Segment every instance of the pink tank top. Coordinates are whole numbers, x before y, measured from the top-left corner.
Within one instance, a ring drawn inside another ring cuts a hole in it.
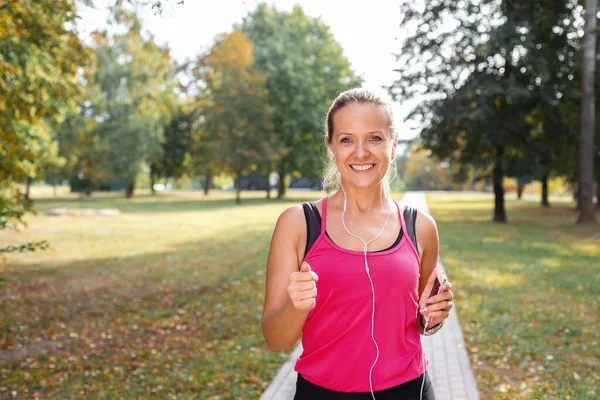
[[[371,338],[372,294],[370,282],[366,272],[363,252],[344,249],[334,243],[326,234],[327,197],[322,201],[322,221],[320,235],[304,259],[318,275],[316,305],[309,313],[303,327],[302,338],[303,352],[296,362],[295,370],[310,382],[328,389],[343,392],[370,392],[369,371],[376,357],[376,348]],[[418,290],[420,267],[419,257],[407,233],[403,214],[396,202],[403,234],[402,239],[397,246],[382,252],[369,252],[367,256],[375,293],[374,335],[379,347],[380,353],[372,375],[373,391],[384,390],[415,379],[425,372],[420,337],[417,326]]]

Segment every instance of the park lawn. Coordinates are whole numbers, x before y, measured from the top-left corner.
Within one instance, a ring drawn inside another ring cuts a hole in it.
[[[598,302],[600,298],[600,239],[592,236],[600,232],[600,226],[575,226],[576,214],[571,203],[556,203],[550,208],[540,207],[536,201],[507,201],[508,224],[491,223],[493,200],[492,195],[471,195],[431,194],[426,197],[438,226],[441,244],[441,259],[455,288],[455,300],[473,370],[482,399],[596,399],[600,397],[600,316]]]
[[[16,232],[0,232],[0,246],[48,239],[51,247],[46,251],[0,257],[0,398],[40,398],[70,399],[91,398],[185,399],[208,398],[258,398],[289,354],[269,352],[259,329],[264,296],[265,263],[269,243],[277,217],[288,206],[321,197],[321,192],[289,192],[287,200],[265,200],[263,192],[243,193],[243,204],[236,207],[232,194],[197,194],[178,192],[153,196],[144,193],[130,201],[114,195],[99,194],[88,200],[62,193],[59,198],[47,197],[35,200],[39,215],[28,218],[29,228]],[[96,208],[116,207],[123,212],[119,217],[80,216],[50,217],[43,212],[55,207]]]

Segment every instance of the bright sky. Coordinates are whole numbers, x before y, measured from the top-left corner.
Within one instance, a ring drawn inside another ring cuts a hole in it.
[[[401,34],[399,27],[400,19],[399,4],[404,0],[376,0],[362,1],[334,0],[271,0],[266,2],[279,9],[290,11],[295,4],[299,4],[309,16],[321,18],[330,28],[333,35],[343,49],[355,72],[363,76],[365,82],[364,86],[375,91],[389,100],[386,92],[380,86],[390,84],[394,78],[393,70],[395,61],[392,53],[398,51],[400,44],[397,40]],[[162,16],[156,15],[149,9],[142,16],[145,28],[151,32],[159,44],[168,44],[174,57],[179,60],[194,57],[210,47],[217,34],[230,31],[235,23],[241,22],[243,16],[256,7],[256,0],[184,0],[184,4],[177,4],[176,0],[165,0]],[[110,4],[111,0],[95,0],[98,10],[84,12],[80,30],[84,36],[96,29],[105,27],[106,11],[101,8]],[[400,131],[400,138],[410,138],[415,135],[402,120],[414,103],[401,106],[397,104],[393,105],[397,127]]]

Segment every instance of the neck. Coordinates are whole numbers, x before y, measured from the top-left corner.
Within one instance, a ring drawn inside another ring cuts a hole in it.
[[[333,197],[340,200],[341,207],[344,207],[344,200],[346,200],[346,210],[351,210],[363,213],[367,213],[374,210],[382,209],[387,209],[389,206],[388,200],[389,196],[385,192],[383,185],[380,185],[379,190],[367,189],[346,188],[345,186],[341,186]]]

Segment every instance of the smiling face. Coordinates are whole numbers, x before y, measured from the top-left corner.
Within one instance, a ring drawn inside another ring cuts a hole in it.
[[[390,123],[384,107],[369,103],[361,103],[353,102],[336,111],[333,117],[333,131],[328,146],[335,158],[336,165],[340,173],[344,186],[351,185],[360,188],[368,188],[378,185],[384,180],[392,159],[392,155],[395,151],[396,143],[390,130]]]

